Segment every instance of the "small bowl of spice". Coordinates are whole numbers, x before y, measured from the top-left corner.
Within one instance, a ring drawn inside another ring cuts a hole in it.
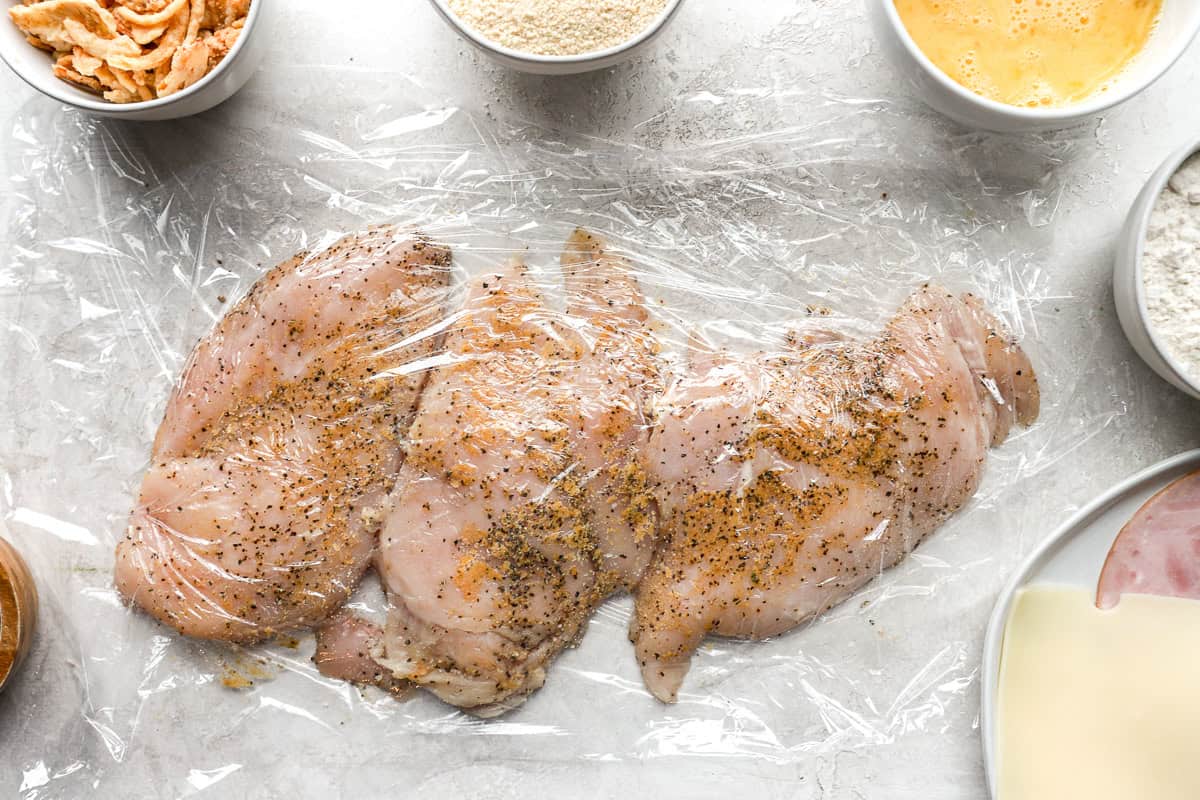
[[[1114,300],[1122,328],[1135,350],[1161,377],[1191,396],[1200,399],[1200,139],[1173,154],[1152,176],[1131,209],[1120,238],[1114,270]]]
[[[26,564],[17,551],[4,539],[0,537],[0,691],[17,672],[30,649],[38,614],[38,599],[33,579]]]
[[[519,71],[541,74],[567,75],[597,70],[617,65],[648,45],[664,28],[680,7],[682,0],[431,0],[436,10],[465,39],[494,60]]]

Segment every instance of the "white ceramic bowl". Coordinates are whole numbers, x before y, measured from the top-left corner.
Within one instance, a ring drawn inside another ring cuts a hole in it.
[[[429,0],[446,22],[471,44],[494,60],[506,66],[523,72],[552,75],[568,75],[608,68],[624,61],[647,46],[664,28],[682,4],[682,0],[668,0],[664,9],[647,28],[623,43],[600,51],[570,56],[549,56],[532,54],[512,49],[487,39],[469,27],[451,11],[446,0]]]
[[[242,87],[257,68],[270,42],[270,34],[266,32],[281,0],[252,0],[244,26],[233,48],[215,68],[196,83],[177,93],[150,101],[122,104],[107,102],[97,95],[56,78],[52,72],[52,59],[49,54],[30,45],[8,17],[7,8],[15,3],[4,3],[5,12],[0,22],[0,58],[28,84],[54,100],[102,116],[132,120],[167,120],[197,114],[226,100]]]
[[[1149,318],[1142,265],[1148,222],[1155,202],[1171,177],[1184,161],[1200,150],[1200,139],[1196,139],[1168,158],[1151,177],[1136,199],[1128,215],[1118,241],[1113,276],[1114,302],[1122,328],[1134,349],[1153,370],[1170,383],[1193,397],[1200,399],[1200,376],[1189,377],[1158,336]]]
[[[1015,132],[1060,129],[1071,126],[1127,100],[1151,85],[1179,58],[1200,30],[1200,3],[1195,0],[1164,0],[1160,20],[1144,49],[1108,90],[1077,104],[1054,108],[1026,108],[1007,105],[981,97],[952,80],[929,60],[912,39],[899,16],[893,0],[866,0],[878,38],[892,62],[914,85],[919,96],[933,108],[969,127],[1005,132]]]

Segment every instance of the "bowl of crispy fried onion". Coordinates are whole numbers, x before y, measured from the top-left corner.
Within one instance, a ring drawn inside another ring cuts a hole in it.
[[[0,23],[0,57],[26,82],[53,99],[93,113],[128,119],[169,119],[198,113],[223,101],[240,89],[257,67],[270,38],[261,34],[265,17],[279,0],[25,0],[8,5],[8,21]]]

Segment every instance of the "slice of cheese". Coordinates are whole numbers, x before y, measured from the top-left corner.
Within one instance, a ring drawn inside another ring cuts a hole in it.
[[[1200,601],[1135,594],[1125,594],[1115,608],[1098,610],[1088,590],[1033,586],[1018,593],[1006,630],[1002,656],[999,695],[999,800],[1197,800],[1200,796]]]

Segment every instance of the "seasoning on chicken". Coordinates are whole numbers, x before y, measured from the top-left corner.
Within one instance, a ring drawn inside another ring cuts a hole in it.
[[[410,435],[411,448],[392,495],[376,564],[392,602],[379,659],[394,675],[430,689],[443,700],[482,715],[501,713],[542,685],[549,661],[578,638],[591,612],[611,592],[634,583],[650,556],[655,520],[637,466],[636,450],[645,443],[643,404],[657,382],[656,359],[640,292],[626,263],[605,253],[597,240],[577,230],[563,258],[568,296],[567,315],[551,312],[520,262],[472,281],[466,305],[447,337],[444,364],[431,375]]]
[[[1004,440],[1012,423],[1029,424],[1038,414],[1038,389],[1029,361],[973,296],[960,299],[935,286],[916,291],[878,339],[868,343],[837,340],[795,342],[781,355],[738,358],[722,353],[694,357],[690,372],[674,383],[664,396],[661,419],[650,440],[648,468],[663,518],[661,546],[637,591],[631,634],[647,687],[662,701],[674,701],[693,654],[706,634],[758,639],[779,634],[837,604],[902,557],[965,502],[977,487],[988,447]]]
[[[378,508],[390,489],[403,457],[403,443],[427,370],[423,361],[440,345],[432,331],[444,312],[451,253],[419,236],[383,226],[345,238],[323,252],[299,255],[268,272],[197,346],[167,406],[127,534],[117,549],[115,582],[124,597],[182,633],[202,638],[249,642],[321,622],[343,603],[369,564],[381,518]]]

